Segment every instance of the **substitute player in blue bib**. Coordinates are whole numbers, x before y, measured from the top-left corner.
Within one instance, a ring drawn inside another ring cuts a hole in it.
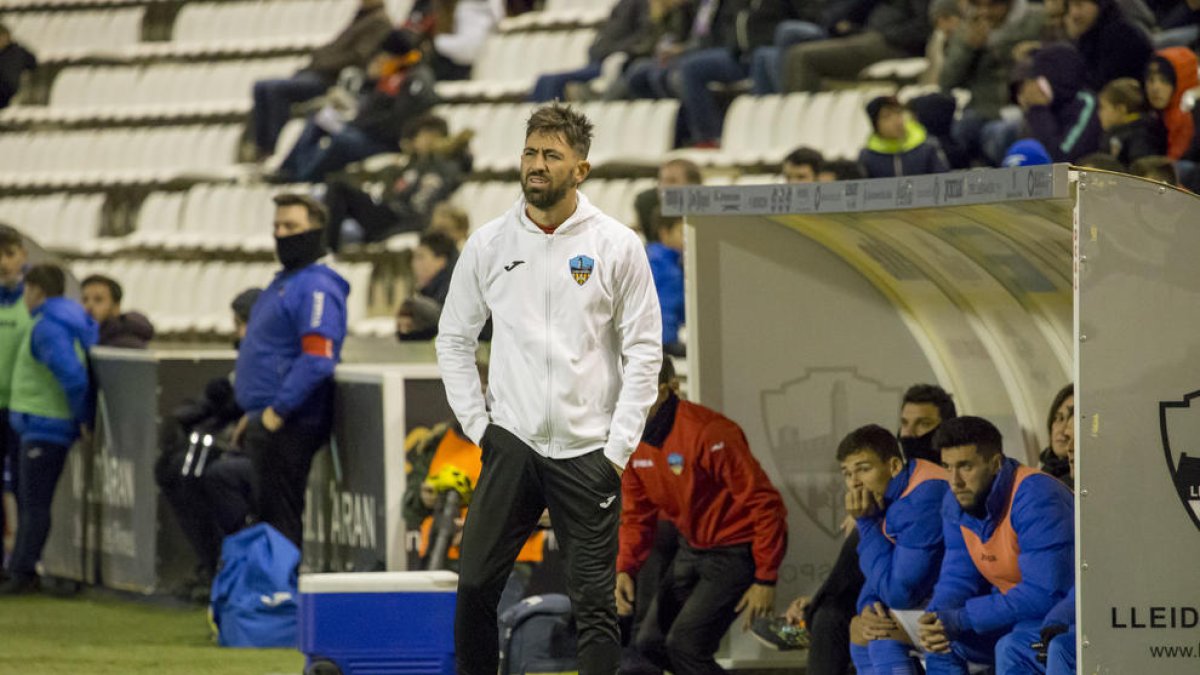
[[[323,205],[308,196],[287,194],[275,196],[276,212],[274,222],[277,256],[283,268],[256,301],[238,355],[235,376],[236,403],[246,412],[235,432],[235,443],[240,443],[253,462],[258,484],[255,509],[258,520],[272,525],[300,548],[305,491],[313,456],[329,438],[333,413],[333,376],[346,332],[346,300],[350,285],[334,271],[316,261],[326,253],[324,234],[327,216]]]
[[[860,540],[858,547],[859,563],[866,580],[857,602],[858,615],[851,623],[851,655],[858,674],[885,673],[892,675],[919,672],[909,654],[911,645],[888,612],[892,609],[915,609],[923,607],[931,596],[943,556],[943,536],[940,509],[948,489],[945,470],[928,460],[912,458],[905,464],[897,438],[879,425],[867,425],[852,432],[839,444],[837,455],[847,484],[846,505],[848,514],[855,518]]]

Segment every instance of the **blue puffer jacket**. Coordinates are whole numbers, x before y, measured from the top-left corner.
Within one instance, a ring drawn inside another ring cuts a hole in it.
[[[1070,490],[1048,474],[1038,474],[1026,478],[1011,500],[1011,523],[1019,544],[1018,565],[1022,581],[1004,593],[991,585],[979,572],[965,543],[960,527],[967,527],[985,542],[990,539],[1008,509],[1018,462],[1008,457],[994,480],[986,501],[987,513],[982,520],[963,511],[952,492],[947,493],[942,510],[946,551],[941,570],[928,611],[937,613],[952,641],[966,632],[982,634],[1011,629],[1017,622],[1043,619],[1052,608],[1067,595],[1074,582],[1074,501]]]
[[[346,299],[350,289],[348,282],[331,269],[321,264],[313,264],[291,272],[280,272],[254,304],[245,339],[241,343],[236,364],[235,392],[238,405],[249,414],[255,415],[270,407],[288,422],[318,427],[327,426],[332,418],[333,375],[346,333]],[[328,352],[318,353],[303,347],[305,338],[325,339],[332,345]]]
[[[73,419],[63,420],[15,412],[10,412],[10,422],[23,442],[38,441],[57,445],[70,446],[78,436],[80,424],[92,424],[93,413],[90,392],[90,382],[87,364],[80,362],[74,349],[77,340],[86,352],[98,342],[98,326],[78,302],[62,297],[48,298],[31,316],[39,320],[32,328],[30,347],[33,357],[47,367],[64,390]]]
[[[1066,597],[1051,609],[1043,622],[1043,627],[1047,627],[1055,625],[1060,625],[1072,630],[1075,626],[1076,621],[1075,602],[1075,588],[1073,585]]]
[[[664,345],[677,344],[679,329],[685,320],[684,307],[684,279],[682,263],[682,253],[657,242],[647,245],[647,255],[658,296],[662,317],[663,335],[662,340]]]
[[[878,601],[890,609],[915,609],[930,597],[943,559],[943,532],[940,510],[949,485],[939,467],[923,460],[913,460],[890,481],[884,495],[885,513],[856,520],[860,539],[858,547],[859,563],[866,580],[856,605],[859,612],[868,605]],[[920,465],[923,474],[934,474],[938,477],[926,479],[904,496],[914,473]]]
[[[927,130],[918,122],[910,118],[905,122],[906,136],[901,140],[886,139],[876,134],[872,134],[866,147],[859,153],[859,164],[867,178],[883,178],[929,174],[949,171],[949,163],[941,146],[936,138],[929,137]]]

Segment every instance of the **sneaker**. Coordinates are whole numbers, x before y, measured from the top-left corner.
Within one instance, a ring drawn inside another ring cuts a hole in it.
[[[751,632],[756,639],[763,644],[773,649],[783,651],[807,648],[809,644],[809,637],[806,630],[802,627],[792,625],[779,616],[774,618],[759,618],[752,623]]]

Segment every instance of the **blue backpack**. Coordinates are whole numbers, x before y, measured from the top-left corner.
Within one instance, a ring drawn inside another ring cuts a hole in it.
[[[569,598],[561,594],[549,594],[526,598],[500,615],[501,647],[500,675],[531,675],[535,673],[561,673],[578,671],[576,627]]]
[[[298,642],[297,614],[298,568],[301,558],[300,550],[289,540],[268,524],[260,523],[227,537],[223,542],[220,566],[212,587],[211,598],[212,618],[217,628],[219,645],[229,647],[295,647]]]

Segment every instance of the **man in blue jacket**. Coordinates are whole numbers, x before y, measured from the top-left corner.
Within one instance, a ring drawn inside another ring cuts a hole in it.
[[[940,509],[948,490],[945,469],[929,461],[915,458],[904,463],[899,442],[888,430],[873,424],[852,431],[840,444],[836,453],[847,483],[846,504],[848,514],[855,518],[860,539],[857,550],[865,581],[857,602],[858,615],[851,623],[851,656],[859,673],[887,673],[894,675],[919,672],[909,654],[911,645],[888,611],[921,609],[931,596],[943,557],[943,532]]]
[[[24,302],[33,321],[17,351],[9,405],[10,423],[20,438],[18,462],[18,529],[9,567],[10,578],[0,589],[0,594],[16,594],[36,591],[39,584],[35,569],[49,532],[52,499],[70,447],[90,422],[89,381],[86,351],[98,341],[98,327],[79,303],[63,297],[66,276],[61,268],[51,265],[36,265],[25,274]]]
[[[1073,586],[1067,596],[1055,606],[1042,622],[1025,622],[999,642],[996,650],[997,672],[1007,675],[1074,675],[1076,671],[1075,589]]]
[[[327,440],[332,426],[333,376],[346,332],[346,300],[350,285],[334,271],[316,261],[326,253],[324,234],[327,217],[323,204],[305,195],[283,194],[274,197],[276,208],[274,227],[277,256],[283,268],[254,304],[235,367],[235,400],[245,413],[233,437],[251,457],[258,482],[256,514],[259,521],[269,523],[300,548],[306,483],[313,456]]]
[[[647,254],[662,314],[663,340],[664,351],[674,356],[684,356],[684,349],[679,339],[679,332],[685,321],[684,298],[684,276],[682,255],[684,242],[682,217],[663,221],[657,229],[658,241],[647,245]]]
[[[991,665],[995,660],[996,642],[1024,621],[1040,621],[1068,592],[1074,580],[1074,530],[1073,497],[1068,489],[1054,478],[1003,456],[1001,434],[992,423],[977,417],[961,417],[941,425],[933,444],[942,451],[942,464],[949,470],[952,495],[946,497],[942,511],[946,552],[931,603],[920,620],[920,642],[929,653],[926,666],[928,675],[967,674],[969,663]]]

